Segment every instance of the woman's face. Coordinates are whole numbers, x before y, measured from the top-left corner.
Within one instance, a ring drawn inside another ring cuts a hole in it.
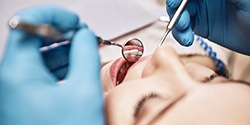
[[[123,125],[136,124],[140,125],[155,124],[169,124],[173,125],[178,124],[192,125],[209,124],[242,124],[240,123],[250,124],[246,122],[250,115],[249,104],[250,106],[250,88],[247,86],[242,84],[233,82],[221,77],[215,77],[215,73],[213,70],[213,61],[208,58],[203,58],[201,62],[197,62],[195,58],[187,57],[179,57],[173,49],[169,47],[162,47],[155,52],[152,57],[147,57],[129,67],[129,64],[121,66],[121,64],[124,64],[122,60],[115,61],[115,63],[111,63],[104,66],[102,70],[102,79],[105,96],[105,105],[107,121],[107,124],[112,125]]]

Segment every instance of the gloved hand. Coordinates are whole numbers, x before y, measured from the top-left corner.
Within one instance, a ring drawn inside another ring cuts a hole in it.
[[[188,46],[192,44],[194,37],[192,30],[197,34],[221,45],[230,49],[241,53],[250,55],[250,48],[249,50],[250,42],[249,43],[250,35],[250,0],[189,0],[187,5],[181,16],[172,31],[173,35],[180,44]],[[167,6],[167,11],[171,18],[179,6],[182,0],[166,0]]]
[[[63,84],[58,84],[57,80],[43,62],[50,61],[51,58],[44,59],[39,50],[40,47],[53,41],[45,41],[37,37],[28,34],[19,30],[13,30],[10,32],[6,50],[0,66],[0,118],[1,124],[6,125],[100,125],[104,124],[103,101],[102,92],[99,75],[100,65],[100,61],[98,53],[98,46],[96,37],[88,28],[83,26],[82,28],[77,31],[72,41],[69,57],[68,73]],[[77,15],[58,7],[52,6],[41,6],[25,10],[17,14],[20,16],[21,20],[35,24],[49,24],[65,31],[79,27],[79,21]],[[60,57],[65,55],[56,54]]]

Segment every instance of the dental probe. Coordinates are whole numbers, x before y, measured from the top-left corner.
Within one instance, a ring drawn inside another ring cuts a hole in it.
[[[38,36],[46,39],[55,41],[56,43],[44,48],[43,48],[39,50],[44,50],[44,51],[48,49],[52,49],[62,45],[70,44],[73,36],[75,32],[74,30],[69,32],[63,33],[54,27],[47,25],[35,25],[25,22],[21,21],[18,16],[14,16],[14,17],[10,19],[9,24],[10,28],[15,29],[20,29],[32,35]],[[112,42],[107,40],[103,40],[102,38],[97,36],[98,41],[99,45],[113,45],[121,47],[123,47],[123,46],[117,43]]]
[[[161,46],[164,42],[170,31],[171,31],[180,15],[181,15],[181,13],[185,7],[186,3],[187,5],[188,0],[183,0],[181,4],[175,13],[173,17],[168,24],[167,23],[166,29],[162,38],[158,46]]]

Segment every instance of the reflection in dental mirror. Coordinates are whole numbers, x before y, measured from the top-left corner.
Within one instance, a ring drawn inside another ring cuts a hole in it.
[[[139,39],[135,38],[134,38],[132,39],[131,39],[124,43],[122,50],[122,54],[125,60],[129,62],[135,62],[139,60],[142,56],[144,51],[144,48],[142,43]]]
[[[133,63],[139,60],[142,56],[144,51],[144,47],[142,43],[139,39],[135,38],[130,39],[128,40],[122,45],[118,43],[107,40],[103,40],[101,37],[97,37],[99,44],[100,45],[112,45],[117,46],[122,48],[121,52],[124,59],[128,62]]]

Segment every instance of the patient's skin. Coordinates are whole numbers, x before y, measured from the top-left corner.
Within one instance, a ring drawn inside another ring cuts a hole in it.
[[[180,58],[185,67],[192,77],[196,80],[202,82],[206,81],[212,76],[216,74],[215,71],[215,66],[214,62],[211,58],[207,56],[195,55],[181,55]],[[131,81],[129,80],[141,79],[142,76],[141,76],[144,69],[147,70],[145,67],[145,66],[151,58],[151,56],[145,56],[147,57],[142,57],[139,61],[133,64],[129,69],[123,81],[124,82]],[[110,74],[111,66],[115,61],[113,61],[106,64],[103,66],[101,71],[103,88],[104,92],[106,93],[113,89],[115,87],[117,87],[113,84],[117,84],[112,82]],[[121,57],[121,58],[117,60],[126,61]],[[167,57],[163,57],[167,59],[169,58]],[[118,67],[118,69],[120,69],[120,67]],[[116,65],[115,68],[117,68],[117,67]]]
[[[122,83],[114,88],[108,84],[111,80],[104,75],[109,75],[108,70],[102,69],[102,76],[104,84],[107,84],[105,88],[106,95],[105,100],[107,123],[109,125],[155,125],[162,125],[166,124],[175,125],[223,125],[250,125],[250,107],[250,87],[244,84],[230,81],[222,77],[216,77],[211,80],[206,79],[215,74],[213,70],[214,67],[209,64],[213,64],[212,61],[205,66],[198,63],[192,59],[184,58],[179,57],[173,49],[169,47],[162,47],[156,51],[152,57],[132,66],[129,70],[126,77]]]

